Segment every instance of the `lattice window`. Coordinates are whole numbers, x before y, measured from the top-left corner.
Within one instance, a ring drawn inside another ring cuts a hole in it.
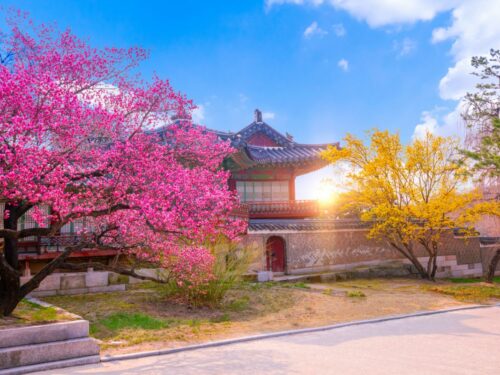
[[[282,181],[236,181],[236,188],[242,202],[289,201],[289,181],[286,180]]]

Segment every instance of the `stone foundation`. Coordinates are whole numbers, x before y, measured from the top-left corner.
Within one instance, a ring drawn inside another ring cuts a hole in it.
[[[120,284],[114,283],[113,273],[105,271],[87,271],[89,272],[69,273],[54,273],[48,276],[44,279],[36,290],[30,293],[31,296],[38,297],[57,295],[65,295],[108,292],[117,291],[124,291],[126,288],[125,284]],[[32,277],[27,276],[21,278],[21,283],[24,284]]]

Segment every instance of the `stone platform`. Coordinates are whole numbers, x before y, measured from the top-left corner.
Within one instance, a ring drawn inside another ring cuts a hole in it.
[[[96,363],[100,362],[99,351],[99,346],[96,340],[89,337],[89,322],[84,320],[72,321],[41,325],[0,329],[0,374],[5,375],[22,374],[42,370],[47,370],[76,365]]]

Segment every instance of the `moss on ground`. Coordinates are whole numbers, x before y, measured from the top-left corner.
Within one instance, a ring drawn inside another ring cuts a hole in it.
[[[0,318],[0,328],[12,327],[26,325],[32,325],[50,323],[60,321],[73,320],[74,316],[54,307],[45,307],[31,301],[24,299],[18,305],[10,317]]]
[[[479,283],[483,281],[482,279],[478,278],[450,278],[449,281],[451,281],[453,283],[459,283],[457,284],[465,283],[467,284],[472,283]],[[493,283],[498,284],[496,283],[500,283],[500,276],[493,278]]]
[[[460,301],[483,303],[491,299],[500,299],[500,286],[484,284],[483,282],[478,284],[458,285],[426,285],[422,286],[423,290],[449,295]]]

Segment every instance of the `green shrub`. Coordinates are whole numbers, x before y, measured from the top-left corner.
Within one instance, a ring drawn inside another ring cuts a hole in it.
[[[366,297],[366,294],[364,292],[357,290],[349,290],[351,291],[347,291],[346,296],[347,294],[347,297],[353,298]]]
[[[247,309],[250,301],[250,299],[247,295],[242,297],[231,301],[227,304],[226,309],[235,312],[239,312],[243,311]]]
[[[227,291],[235,287],[238,283],[242,282],[243,277],[255,257],[256,253],[252,248],[240,246],[235,243],[222,240],[213,245],[209,246],[215,259],[212,271],[213,273],[213,278],[205,284],[194,287],[190,285],[184,285],[180,286],[174,279],[165,287],[172,293],[182,297],[188,301],[192,306],[207,306],[214,307],[221,304]]]

